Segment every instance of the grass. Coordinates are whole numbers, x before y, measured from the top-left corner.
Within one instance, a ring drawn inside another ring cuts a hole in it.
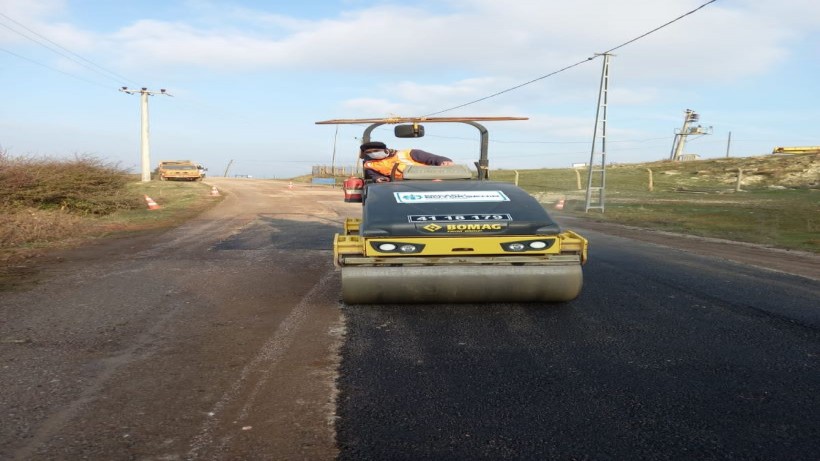
[[[820,191],[804,190],[786,190],[782,191],[754,191],[716,199],[706,196],[682,200],[678,197],[626,198],[619,196],[608,201],[604,213],[592,211],[586,215],[590,219],[688,234],[768,245],[776,247],[814,252],[820,252]],[[576,200],[566,204],[575,215],[583,214],[584,200]]]
[[[199,182],[139,182],[137,177],[92,157],[79,156],[69,160],[59,160],[48,158],[11,158],[0,152],[0,232],[0,278],[13,275],[15,266],[20,268],[22,262],[49,249],[69,247],[94,239],[120,233],[171,227],[187,220],[219,201],[209,196],[209,187]],[[160,206],[160,210],[148,210],[144,195],[151,196]]]
[[[567,169],[522,170],[518,172],[518,184],[547,204],[565,198],[565,213],[594,220],[717,238],[721,238],[818,253],[820,247],[820,155],[802,155],[798,156],[770,156],[682,162],[659,162],[643,164],[607,166],[606,178],[605,213],[593,209],[584,214],[586,172]],[[493,180],[515,182],[515,172],[507,170],[492,171]],[[739,168],[743,171],[740,191],[736,190]],[[650,178],[648,169],[652,171],[653,189],[649,190]]]
[[[208,195],[211,187],[199,182],[163,181],[152,181],[147,183],[137,182],[132,182],[127,185],[126,189],[130,195],[140,197],[141,204],[139,208],[113,214],[100,220],[100,225],[124,228],[131,230],[164,228],[178,224],[197,215],[221,200]],[[144,199],[145,195],[149,196],[160,206],[160,210],[149,210]]]

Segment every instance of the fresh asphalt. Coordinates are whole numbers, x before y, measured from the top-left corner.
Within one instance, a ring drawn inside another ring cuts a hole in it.
[[[342,460],[389,459],[659,459],[817,459],[820,454],[820,340],[820,284],[815,280],[792,276],[588,231],[592,247],[582,295],[573,302],[561,304],[425,305],[344,306],[347,327],[339,380],[337,439]]]

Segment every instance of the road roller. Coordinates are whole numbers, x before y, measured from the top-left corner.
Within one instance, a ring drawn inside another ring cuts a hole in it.
[[[352,119],[327,120],[316,124],[369,123],[362,138],[362,143],[369,142],[372,129],[387,123],[395,124],[394,133],[397,138],[422,137],[424,132],[423,123],[465,123],[476,127],[482,136],[479,157],[474,169],[465,165],[431,166],[406,165],[401,180],[386,182],[348,181],[352,184],[361,184],[362,191],[346,191],[345,197],[362,197],[362,218],[347,218],[342,232],[334,236],[334,263],[341,270],[342,300],[347,304],[395,304],[527,302],[567,302],[579,296],[583,282],[582,265],[586,262],[588,241],[576,232],[561,229],[537,200],[522,189],[512,184],[490,180],[488,164],[488,132],[480,121],[509,120],[527,120],[519,117],[439,117],[435,118]]]

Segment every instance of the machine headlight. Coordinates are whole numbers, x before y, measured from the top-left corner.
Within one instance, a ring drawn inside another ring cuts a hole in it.
[[[501,245],[504,251],[514,252],[535,251],[542,251],[551,247],[554,243],[556,239],[548,238],[547,239],[513,242],[508,242]]]
[[[415,245],[409,244],[404,244],[399,247],[399,251],[403,253],[414,253],[418,251],[417,247]]]
[[[370,246],[375,250],[382,253],[391,253],[410,254],[421,253],[423,250],[425,245],[421,244],[416,244],[397,242],[371,241]]]

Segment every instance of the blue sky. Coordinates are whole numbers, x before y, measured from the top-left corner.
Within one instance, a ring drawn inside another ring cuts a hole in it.
[[[327,1],[145,1],[137,2],[34,0],[0,0],[0,149],[11,155],[64,157],[89,154],[138,172],[140,168],[139,98],[118,91],[119,86],[165,88],[175,97],[150,97],[151,161],[192,158],[220,176],[232,159],[230,174],[283,178],[309,173],[312,165],[330,164],[335,146],[337,165],[353,165],[363,125],[327,126],[314,123],[326,119],[426,115],[448,109],[536,79],[628,41],[704,4],[708,0],[577,0],[569,3],[551,0]],[[820,4],[814,0],[719,0],[680,20],[616,51],[610,65],[607,159],[618,164],[666,159],[686,108],[699,112],[702,126],[713,126],[713,134],[689,140],[686,151],[707,158],[724,157],[731,132],[730,156],[766,155],[775,146],[820,145]],[[598,58],[490,99],[439,114],[443,116],[525,116],[530,121],[489,123],[491,168],[564,167],[589,160],[602,60]],[[421,148],[467,164],[475,160],[479,146],[476,129],[463,125],[427,125],[427,136],[414,140],[395,140],[391,128],[378,129],[374,137],[393,147]]]

